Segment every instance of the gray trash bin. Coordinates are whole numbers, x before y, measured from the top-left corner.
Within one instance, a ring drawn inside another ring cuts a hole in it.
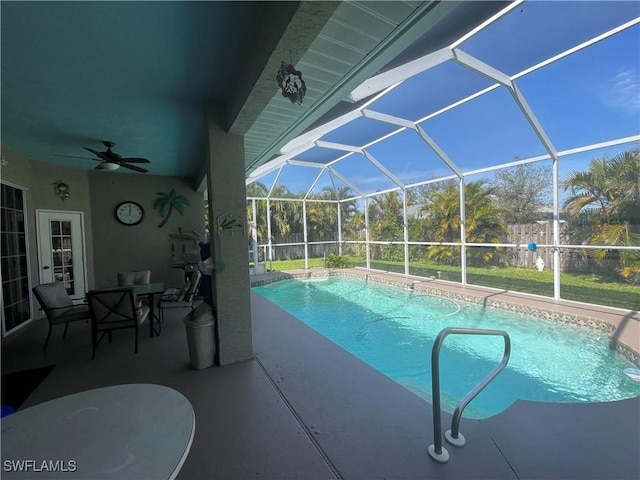
[[[210,367],[214,364],[215,350],[215,318],[211,306],[203,303],[187,315],[184,319],[191,365],[195,369],[202,369]]]

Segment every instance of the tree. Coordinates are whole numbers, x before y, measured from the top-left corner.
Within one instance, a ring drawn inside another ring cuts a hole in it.
[[[257,235],[257,244],[263,244],[267,243],[268,233],[266,210],[267,212],[266,204],[267,206],[266,198],[268,191],[267,187],[260,182],[253,182],[247,186],[247,197],[254,197],[261,198],[261,200],[256,200],[256,223],[255,227]],[[252,202],[247,202],[247,217],[249,221],[253,221]]]
[[[466,241],[470,243],[500,243],[506,234],[506,226],[500,215],[500,211],[495,202],[495,188],[488,186],[484,180],[469,183],[465,185]],[[459,242],[461,238],[460,196],[458,183],[454,181],[448,181],[434,186],[429,190],[427,203],[421,210],[421,214],[425,216],[425,223],[431,234],[430,241],[445,242]],[[467,258],[469,265],[481,266],[502,264],[504,260],[504,254],[499,248],[477,247],[468,249]],[[460,247],[443,245],[432,245],[427,248],[427,258],[439,262],[447,264],[460,264]]]
[[[370,240],[404,242],[403,211],[403,204],[401,195],[396,191],[392,191],[373,197],[373,202],[370,203],[368,211],[369,215],[369,230]],[[385,260],[400,261],[404,260],[404,255],[402,246],[398,245],[387,246],[375,245],[371,248],[372,256]]]
[[[552,176],[551,170],[542,166],[530,164],[526,164],[497,171],[491,184],[495,191],[495,203],[502,212],[503,217],[508,224],[523,224],[542,219],[541,209],[551,206]]]
[[[570,191],[570,196],[565,200],[564,204],[577,237],[583,232],[590,243],[598,245],[625,246],[640,246],[640,149],[620,153],[612,158],[602,157],[591,160],[587,171],[574,171],[562,183],[563,190]],[[617,270],[621,277],[633,283],[640,283],[640,252],[636,250],[596,250],[592,256],[599,262],[608,259],[617,258],[619,263]]]
[[[161,216],[164,217],[163,221],[157,226],[159,228],[165,225],[174,209],[178,211],[183,216],[183,210],[185,205],[189,205],[188,200],[183,196],[176,195],[175,189],[171,189],[170,193],[157,192],[158,198],[155,200],[153,208],[158,210]]]
[[[592,159],[586,172],[574,171],[561,183],[565,191],[569,190],[571,194],[564,202],[568,214],[575,218],[581,216],[584,220],[593,219],[605,223],[618,223],[627,220],[636,226],[640,226],[640,149],[620,153],[612,158],[605,157]]]

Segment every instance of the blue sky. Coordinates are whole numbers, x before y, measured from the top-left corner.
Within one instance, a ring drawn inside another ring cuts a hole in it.
[[[515,82],[558,152],[559,151],[640,134],[640,25],[635,25],[616,35],[519,79]],[[535,1],[518,7],[500,21],[461,45],[461,50],[512,76],[543,60],[640,16],[640,2],[558,1]],[[509,162],[516,158],[527,158],[546,154],[545,149],[516,105],[508,90],[502,87],[421,123],[422,127],[463,171]],[[410,79],[383,98],[373,103],[369,108],[416,121],[450,104],[493,84],[493,82],[453,62],[447,62]],[[451,174],[450,170],[414,132],[406,131],[369,148],[369,152],[403,182],[410,183]],[[358,154],[336,164],[336,169],[350,179],[367,193],[391,187],[392,183]],[[394,127],[367,119],[359,119],[324,136],[322,140],[361,146],[379,135],[393,131]],[[618,153],[636,147],[637,143],[624,145],[561,158],[560,167],[561,178],[571,171],[586,169],[590,158]],[[320,170],[300,167],[286,167],[279,181],[296,193],[308,189]],[[336,152],[315,148],[297,157],[306,160],[325,159]],[[322,178],[315,190],[329,184],[328,178]],[[274,174],[260,180],[267,185],[274,180]]]

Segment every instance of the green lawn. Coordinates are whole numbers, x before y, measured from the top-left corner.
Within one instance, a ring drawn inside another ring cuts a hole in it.
[[[617,307],[627,309],[640,310],[640,287],[624,283],[603,280],[594,275],[561,273],[561,295],[563,299]],[[511,268],[480,268],[468,267],[467,274],[469,284],[553,297],[553,273],[550,269],[539,272],[535,269]],[[460,282],[461,275],[459,267],[440,265],[429,262],[411,262],[409,272],[413,275],[438,278],[438,272],[440,272],[439,278]],[[304,260],[273,261],[273,269],[279,271],[304,268]],[[374,261],[371,266],[378,269],[404,273],[404,266],[402,262]],[[324,267],[322,258],[309,259],[309,267]],[[360,257],[348,257],[353,264],[364,265],[364,260]]]

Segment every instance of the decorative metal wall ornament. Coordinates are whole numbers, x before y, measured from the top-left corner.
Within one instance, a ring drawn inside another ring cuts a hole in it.
[[[52,183],[54,191],[54,194],[59,197],[63,202],[66,198],[70,198],[70,190],[68,185],[60,180]]]
[[[282,61],[276,77],[278,85],[282,90],[282,95],[288,98],[291,102],[300,105],[306,93],[306,86],[304,81],[302,78],[302,73],[294,68],[293,65],[286,63]]]

